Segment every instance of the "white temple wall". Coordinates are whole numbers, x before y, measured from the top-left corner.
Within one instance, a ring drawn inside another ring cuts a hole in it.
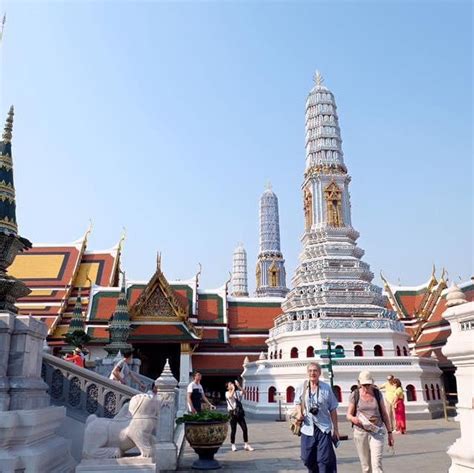
[[[361,345],[363,350],[363,356],[372,356],[374,353],[374,348],[377,344],[382,347],[383,356],[397,356],[397,346],[399,347],[402,355],[404,347],[409,355],[408,340],[408,335],[405,333],[395,333],[391,330],[375,329],[371,332],[367,331],[363,333],[359,333],[355,330],[348,330],[339,329],[332,331],[325,330],[323,334],[319,330],[305,331],[298,333],[284,333],[280,334],[275,337],[270,337],[267,342],[269,346],[268,352],[270,357],[271,352],[282,350],[282,359],[287,359],[291,358],[291,351],[294,347],[298,349],[298,358],[306,358],[306,350],[310,346],[317,350],[327,347],[326,340],[328,336],[335,345],[341,345],[344,349],[346,356],[354,356],[354,349],[355,345]]]

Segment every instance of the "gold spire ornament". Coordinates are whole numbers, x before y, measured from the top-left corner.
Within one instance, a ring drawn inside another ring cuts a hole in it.
[[[11,105],[6,121],[3,134],[2,135],[2,140],[6,143],[11,143],[12,137],[13,124],[14,112],[14,107],[15,106]]]

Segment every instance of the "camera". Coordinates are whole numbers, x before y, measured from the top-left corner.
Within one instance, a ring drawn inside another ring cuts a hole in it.
[[[319,406],[314,406],[310,408],[309,411],[312,415],[317,416],[317,415],[319,411]]]

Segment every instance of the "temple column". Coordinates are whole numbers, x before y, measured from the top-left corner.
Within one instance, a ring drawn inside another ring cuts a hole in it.
[[[192,349],[189,343],[181,343],[180,362],[180,377],[178,385],[179,392],[178,397],[178,416],[182,414],[187,411],[186,390],[188,385],[190,381],[190,375],[192,371],[191,359]]]

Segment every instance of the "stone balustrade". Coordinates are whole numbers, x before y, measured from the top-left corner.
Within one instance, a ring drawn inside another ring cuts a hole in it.
[[[70,416],[82,421],[90,414],[95,414],[100,417],[114,417],[121,407],[135,395],[141,393],[138,390],[116,382],[87,369],[81,368],[72,363],[43,352],[42,377],[49,387],[52,404],[65,406]]]

